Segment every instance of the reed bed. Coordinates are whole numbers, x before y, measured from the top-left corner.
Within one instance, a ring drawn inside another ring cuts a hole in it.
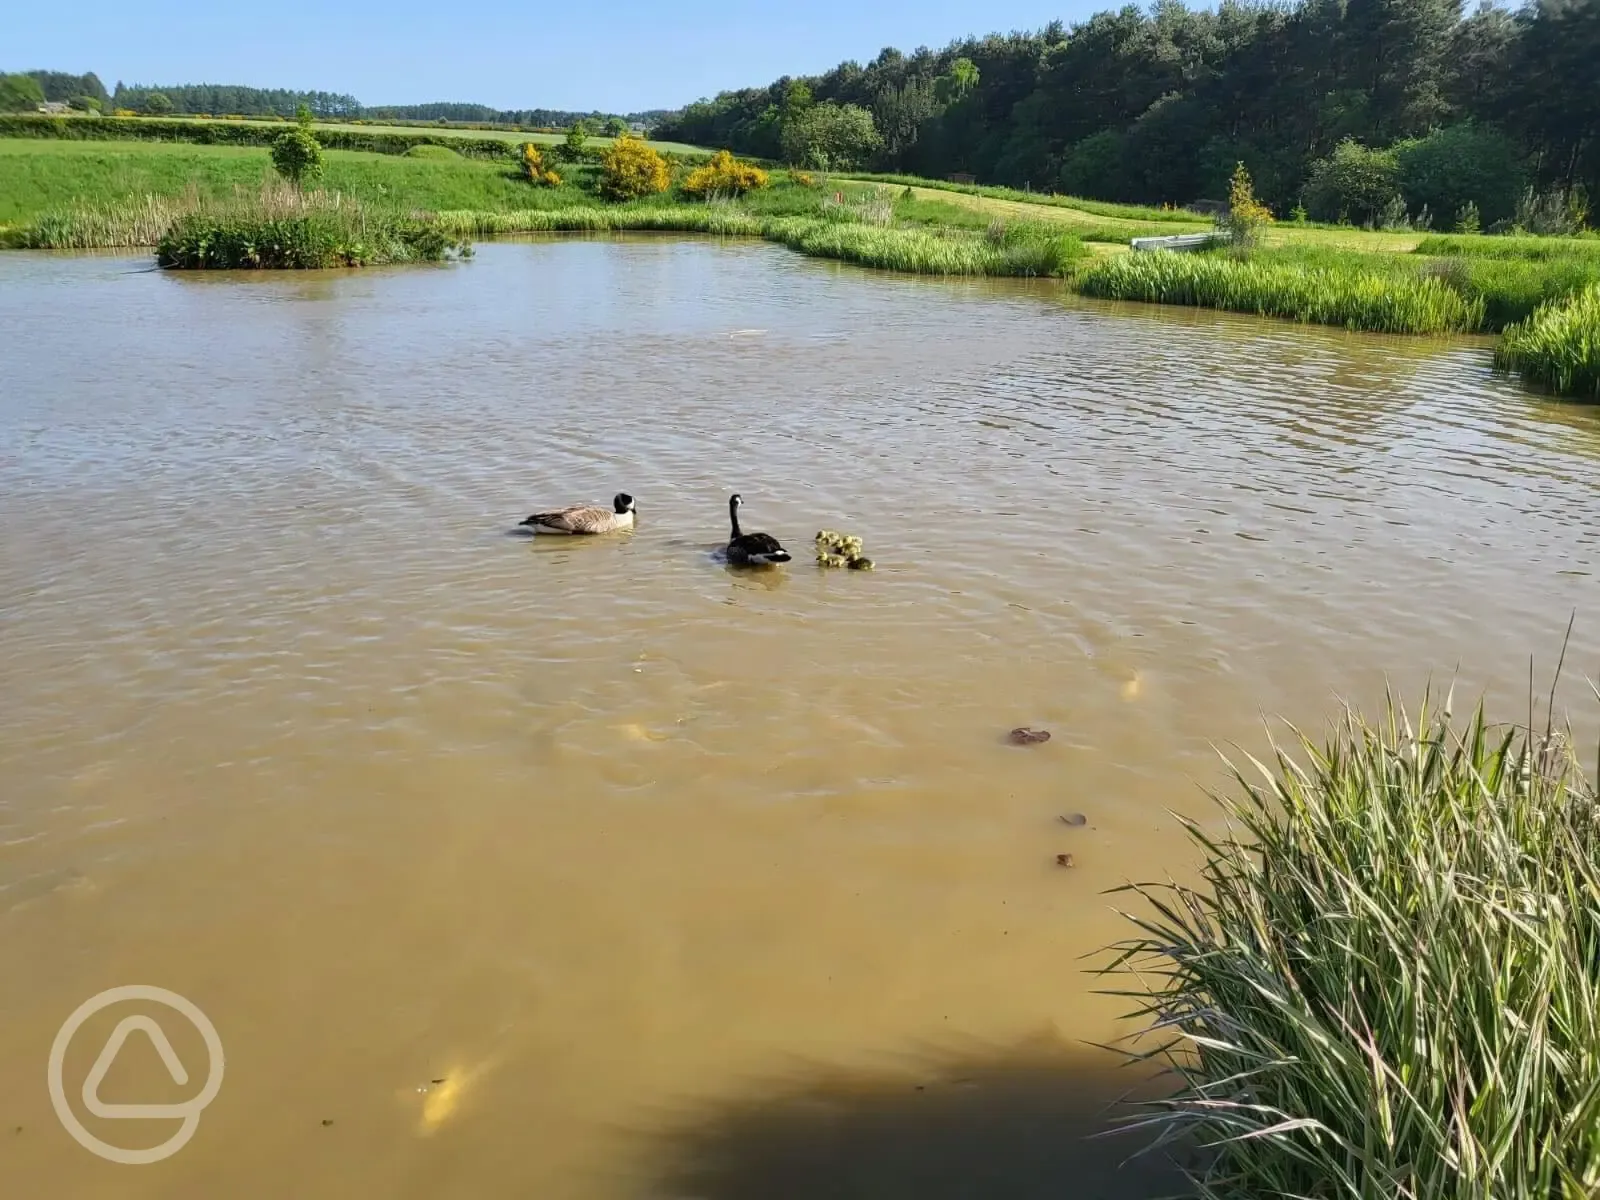
[[[1220,799],[1229,831],[1215,837],[1189,821],[1189,833],[1207,859],[1200,888],[1140,884],[1123,889],[1150,906],[1106,970],[1157,1031],[1164,1044],[1132,1057],[1166,1064],[1181,1084],[1175,1094],[1127,1118],[1130,1124],[1207,1146],[1205,1160],[1191,1168],[1196,1192],[1207,1200],[1284,1196],[1345,1200],[1409,1197],[1443,1200],[1573,1200],[1600,1194],[1600,806],[1568,739],[1553,731],[1492,731],[1480,707],[1462,727],[1452,722],[1449,698],[1439,712],[1424,704],[1415,724],[1392,699],[1376,727],[1350,712],[1322,749],[1297,734],[1298,750],[1234,773],[1238,794]]]
[[[1566,300],[1542,305],[1528,321],[1507,328],[1495,353],[1494,363],[1497,370],[1517,373],[1525,382],[1552,393],[1600,402],[1600,282]]]
[[[1423,238],[1414,251],[1416,255],[1439,257],[1466,257],[1542,261],[1573,256],[1600,259],[1600,237],[1592,236],[1575,238],[1487,235],[1439,235]]]
[[[1343,265],[1304,265],[1292,262],[1248,261],[1222,255],[1155,251],[1121,256],[1098,263],[1077,275],[1077,286],[1084,294],[1103,298],[1208,307],[1383,333],[1433,334],[1476,330],[1483,323],[1483,301],[1469,299],[1440,279]]]

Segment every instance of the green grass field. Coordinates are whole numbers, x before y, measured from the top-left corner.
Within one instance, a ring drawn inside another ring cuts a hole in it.
[[[206,146],[186,143],[66,141],[35,139],[0,139],[0,224],[27,222],[48,210],[79,204],[101,205],[149,195],[178,197],[191,187],[204,197],[221,197],[239,187],[252,189],[273,172],[266,148]],[[577,189],[532,189],[517,178],[510,164],[453,157],[437,158],[327,150],[324,188],[372,202],[385,202],[401,208],[508,210],[547,202],[553,207],[583,202]]]
[[[468,139],[495,139],[517,144],[529,141],[544,144],[564,143],[564,134],[530,133],[504,128],[473,128],[422,122],[404,125],[388,124],[359,124],[350,122],[316,121],[313,128],[379,134],[424,135]],[[690,155],[710,154],[710,150],[681,143],[651,141],[651,145],[663,153]],[[293,122],[250,118],[227,123],[288,128]],[[167,116],[159,119],[200,124],[214,122],[224,118],[215,115],[208,117]],[[614,139],[598,135],[589,135],[588,145],[608,146]],[[75,117],[67,119],[93,120],[106,118]],[[131,117],[117,120],[137,121],[143,118]]]

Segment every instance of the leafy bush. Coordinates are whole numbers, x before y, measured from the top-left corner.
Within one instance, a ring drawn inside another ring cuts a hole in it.
[[[1256,200],[1250,175],[1242,161],[1237,164],[1230,182],[1229,209],[1223,223],[1235,248],[1247,249],[1257,244],[1262,229],[1274,221],[1270,209]]]
[[[633,200],[665,191],[670,183],[670,171],[664,157],[640,138],[629,135],[616,139],[601,156],[600,192],[606,198],[617,201]]]
[[[1571,298],[1542,305],[1527,322],[1507,328],[1496,351],[1494,362],[1497,370],[1517,372],[1527,382],[1556,394],[1573,396],[1600,402],[1600,283],[1595,283]]]
[[[1302,200],[1311,216],[1318,221],[1350,222],[1365,225],[1375,224],[1386,208],[1401,195],[1399,185],[1399,164],[1394,150],[1370,150],[1351,139],[1345,139],[1330,156],[1314,163]]]
[[[174,107],[172,102],[166,94],[158,91],[150,93],[145,99],[143,111],[151,115],[160,116],[172,113]]]
[[[768,186],[769,174],[755,165],[736,160],[729,151],[723,150],[716,153],[709,162],[691,171],[680,188],[685,194],[701,197],[716,195],[738,196]]]
[[[870,111],[855,105],[826,102],[809,106],[785,123],[782,132],[782,150],[787,161],[796,167],[826,170],[850,170],[865,163],[883,144]]]
[[[270,154],[274,167],[282,176],[298,186],[320,179],[324,166],[322,147],[309,128],[309,122],[305,122],[279,135],[272,144]]]
[[[1429,1200],[1575,1200],[1600,1193],[1600,805],[1569,742],[1558,731],[1494,731],[1479,708],[1463,728],[1452,721],[1448,698],[1441,713],[1425,704],[1415,720],[1393,704],[1376,729],[1351,713],[1322,748],[1302,738],[1296,756],[1279,748],[1270,763],[1235,772],[1235,795],[1219,798],[1229,831],[1218,837],[1187,821],[1190,837],[1206,857],[1199,887],[1142,884],[1125,889],[1153,907],[1106,970],[1126,977],[1141,1016],[1158,1023],[1163,1044],[1138,1057],[1163,1059],[1181,1086],[1133,1123],[1193,1137],[1212,1151],[1192,1182],[1203,1200],[1245,1197],[1425,1197]]]
[[[1475,204],[1482,221],[1489,224],[1512,217],[1524,180],[1515,145],[1501,133],[1467,124],[1439,130],[1422,139],[1399,144],[1393,149],[1398,171],[1397,182],[1409,208],[1414,211],[1425,206],[1438,213],[1456,213],[1468,204]]]

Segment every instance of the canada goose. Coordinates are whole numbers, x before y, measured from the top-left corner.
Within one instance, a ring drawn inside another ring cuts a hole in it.
[[[789,562],[791,557],[775,538],[765,533],[742,533],[739,526],[738,509],[742,502],[740,494],[733,494],[729,501],[731,533],[726,549],[728,559],[731,563],[743,565],[768,565]]]
[[[533,514],[519,524],[523,527],[529,527],[532,532],[571,535],[591,535],[633,528],[635,520],[634,498],[625,493],[619,493],[614,498],[611,510],[601,506],[571,506],[558,510]]]

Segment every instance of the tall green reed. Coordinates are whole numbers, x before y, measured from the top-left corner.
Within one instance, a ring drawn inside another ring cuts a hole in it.
[[[1518,373],[1525,382],[1556,394],[1600,401],[1600,283],[1595,283],[1568,299],[1544,304],[1526,321],[1507,328],[1495,352],[1494,363],[1496,370]]]
[[[1166,1064],[1179,1083],[1175,1094],[1128,1118],[1127,1124],[1205,1148],[1192,1180],[1204,1200],[1289,1196],[1336,1200],[1576,1200],[1600,1194],[1600,804],[1568,737],[1551,728],[1492,730],[1480,705],[1463,726],[1426,701],[1414,721],[1392,698],[1376,726],[1349,712],[1324,747],[1296,733],[1297,752],[1275,746],[1273,761],[1235,770],[1236,794],[1218,798],[1229,827],[1224,835],[1184,822],[1206,859],[1201,886],[1137,885],[1119,890],[1149,906],[1129,916],[1139,932],[1117,947],[1107,973],[1130,982],[1114,994],[1131,997],[1161,1043],[1132,1057]]]

